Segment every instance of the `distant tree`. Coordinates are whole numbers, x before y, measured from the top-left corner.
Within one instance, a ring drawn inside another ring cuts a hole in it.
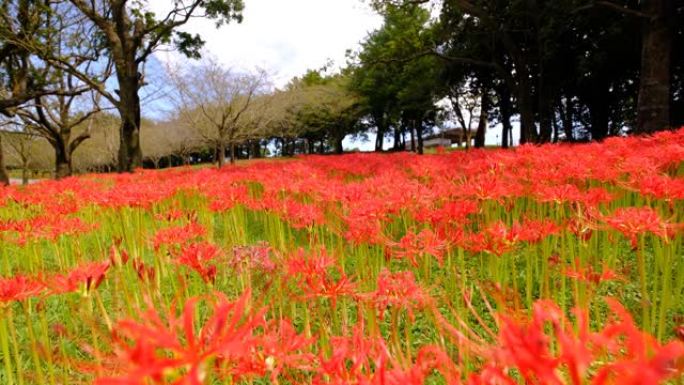
[[[56,52],[49,43],[29,36],[23,36],[23,46],[29,47],[31,51],[53,65],[59,66],[96,90],[118,110],[121,120],[120,140],[118,158],[118,168],[121,172],[130,171],[142,165],[142,154],[140,142],[141,107],[140,89],[145,85],[144,66],[149,57],[162,46],[172,45],[188,57],[196,58],[200,56],[200,49],[204,43],[199,35],[177,30],[192,18],[205,17],[216,21],[217,26],[233,21],[242,21],[243,0],[193,0],[185,2],[174,1],[166,14],[159,17],[148,9],[147,1],[111,0],[70,0],[66,2],[49,3],[55,17],[70,21],[69,35],[71,39],[81,39],[83,44],[71,45],[69,51]],[[111,91],[102,79],[93,76],[89,69],[71,62],[69,58],[76,56],[95,58],[103,54],[111,60],[116,76],[117,90]]]
[[[362,105],[376,129],[377,135],[375,146],[376,151],[382,150],[384,137],[388,132],[391,126],[395,126],[394,135],[395,149],[399,149],[405,131],[409,132],[412,138],[417,139],[417,151],[422,154],[422,140],[425,124],[434,119],[436,112],[435,103],[445,95],[445,88],[439,78],[444,62],[436,56],[421,54],[429,51],[435,44],[435,30],[429,25],[430,15],[428,11],[417,5],[407,5],[403,7],[388,4],[383,8],[384,26],[373,33],[363,42],[353,67],[351,87],[362,97]]]
[[[392,60],[400,63],[419,60],[425,56],[439,57],[449,70],[441,82],[452,87],[465,81],[475,81],[479,87],[491,90],[492,105],[497,111],[493,115],[502,121],[505,131],[510,132],[511,115],[518,115],[521,127],[521,142],[546,142],[562,139],[571,140],[587,138],[599,140],[629,128],[634,132],[651,132],[671,126],[677,114],[672,108],[681,99],[679,87],[681,76],[675,71],[684,51],[680,38],[684,32],[684,0],[635,1],[631,0],[540,0],[536,1],[449,0],[440,2],[439,17],[429,23],[434,31],[434,43],[421,49],[397,53]],[[370,0],[376,9],[386,17],[395,12],[397,7],[408,10],[431,3],[427,0]]]
[[[225,149],[230,148],[230,162],[235,163],[237,145],[247,140],[263,136],[261,130],[263,117],[261,111],[265,111],[266,99],[260,98],[270,90],[267,74],[260,70],[255,73],[241,73],[225,68],[213,60],[206,60],[200,64],[180,69],[173,69],[169,73],[175,88],[174,99],[179,117],[189,129],[195,130],[215,149],[218,166],[222,167],[225,163]]]
[[[175,120],[161,122],[147,121],[143,120],[142,125],[145,129],[141,131],[142,136],[141,140],[144,158],[152,163],[156,169],[165,164],[170,164],[173,157],[177,157],[182,165],[186,165],[189,161],[188,159],[191,153],[202,150],[202,137],[196,132],[187,128],[181,121],[173,121]]]
[[[23,185],[27,185],[29,182],[32,165],[36,153],[37,141],[40,137],[30,130],[23,131],[16,131],[12,132],[8,131],[2,132],[0,136],[4,136],[6,147],[14,158],[16,159],[21,170],[21,179]]]
[[[46,138],[55,151],[55,177],[59,179],[72,175],[72,159],[74,151],[85,141],[90,138],[93,123],[92,116],[100,111],[98,100],[99,95],[70,74],[57,69],[56,89],[60,91],[58,95],[35,97],[34,103],[23,106],[17,113],[27,124],[31,125],[36,134]],[[74,128],[85,123],[85,128],[74,136]]]
[[[42,2],[27,0],[4,0],[0,6],[0,115],[10,116],[14,114],[16,108],[36,97],[54,93],[44,82],[46,80],[44,62],[33,56],[27,45],[23,44],[27,39],[34,39],[41,35],[40,31],[44,28],[44,21],[48,13]]]
[[[78,136],[83,131],[89,131],[90,138],[77,147],[72,155],[72,169],[74,173],[91,172],[110,172],[116,170],[118,156],[120,120],[116,113],[112,114],[106,110],[92,116],[85,122],[73,128],[73,135]]]
[[[348,135],[354,135],[366,128],[362,123],[364,112],[361,101],[358,95],[350,90],[350,77],[345,74],[338,74],[327,76],[322,76],[319,71],[310,70],[301,79],[297,78],[290,83],[290,91],[301,93],[298,103],[293,109],[296,123],[301,129],[299,133],[300,137],[324,140],[328,142],[337,154],[343,153],[343,140]]]

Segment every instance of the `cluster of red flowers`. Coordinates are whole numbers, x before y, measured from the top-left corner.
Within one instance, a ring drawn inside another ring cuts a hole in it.
[[[231,303],[220,292],[209,297],[212,309],[210,316],[199,328],[195,317],[198,298],[190,299],[178,315],[175,307],[163,315],[152,306],[138,318],[118,321],[114,335],[116,349],[109,361],[111,374],[96,381],[97,385],[192,384],[196,385],[228,379],[233,382],[256,377],[268,377],[273,383],[296,382],[308,376],[316,384],[334,384],[421,385],[437,371],[447,384],[480,385],[517,384],[520,377],[526,383],[569,385],[646,384],[658,384],[681,373],[684,356],[684,344],[677,341],[662,345],[636,327],[631,317],[617,301],[609,299],[607,303],[615,316],[598,332],[590,332],[588,313],[579,309],[574,310],[575,323],[571,323],[558,306],[547,301],[535,302],[531,319],[521,319],[505,314],[499,314],[499,331],[488,344],[479,340],[461,340],[463,350],[472,345],[487,361],[481,370],[466,376],[452,356],[439,346],[427,345],[420,348],[414,357],[401,357],[391,353],[386,340],[365,330],[362,324],[355,328],[350,336],[332,336],[330,351],[316,354],[312,351],[313,339],[297,333],[289,320],[282,319],[277,322],[264,321],[265,309],[256,307],[251,301],[250,292]],[[380,288],[377,295],[404,301],[395,296],[406,289]],[[391,281],[399,278],[386,276]]]
[[[99,385],[200,384],[249,382],[380,385],[423,384],[441,376],[441,383],[470,385],[555,384],[562,385],[655,384],[683,376],[684,365],[684,322],[681,313],[684,291],[681,255],[684,245],[684,133],[683,129],[644,138],[608,139],[600,145],[524,146],[508,151],[455,151],[422,156],[406,153],[303,157],[281,162],[259,161],[236,167],[137,172],[123,175],[92,175],[0,190],[0,308],[0,318],[24,303],[26,313],[45,311],[30,299],[46,299],[39,306],[51,306],[75,292],[94,298],[87,315],[106,318],[107,330],[108,339],[88,346]],[[48,317],[39,317],[41,324],[24,335],[0,338],[3,345],[28,340],[32,346],[53,344],[55,338],[42,328]],[[1,351],[0,379],[18,361],[59,360],[50,352],[25,358],[18,347]],[[601,297],[608,293],[621,296],[630,311],[641,310],[635,321],[619,302]],[[19,325],[1,318],[0,329]]]
[[[109,261],[103,262],[92,262],[77,266],[64,274],[60,273],[45,275],[32,276],[16,275],[10,278],[0,278],[0,302],[22,301],[31,298],[81,291],[85,294],[98,287],[102,282],[111,265]]]

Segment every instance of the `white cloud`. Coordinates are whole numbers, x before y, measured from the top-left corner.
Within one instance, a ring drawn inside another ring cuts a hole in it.
[[[331,58],[338,67],[345,64],[345,50],[357,48],[359,43],[373,30],[381,26],[382,18],[376,14],[361,0],[245,0],[244,21],[240,24],[232,23],[217,30],[212,20],[195,19],[184,26],[183,30],[193,33],[199,33],[206,42],[206,51],[226,65],[243,69],[264,68],[273,74],[276,85],[281,86],[294,76],[301,75],[308,69],[320,68]],[[150,8],[161,15],[168,5],[170,0],[150,0]],[[178,54],[172,53],[160,53],[156,55],[161,61],[174,60]]]

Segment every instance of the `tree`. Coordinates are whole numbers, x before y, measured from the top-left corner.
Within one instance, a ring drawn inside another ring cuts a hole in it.
[[[178,113],[189,129],[197,130],[207,143],[213,146],[217,154],[216,158],[219,168],[225,164],[225,151],[228,146],[231,154],[230,161],[234,163],[236,156],[236,146],[244,141],[262,136],[262,111],[265,111],[266,99],[260,98],[270,89],[267,74],[260,70],[255,73],[241,73],[225,68],[213,60],[206,60],[199,65],[189,66],[183,70],[175,69],[170,71],[170,77],[175,87],[175,101]]]
[[[112,113],[107,111],[103,111],[92,116],[85,122],[75,127],[73,135],[78,135],[83,131],[90,131],[90,138],[77,147],[72,156],[72,169],[74,173],[87,172],[110,172],[116,170],[118,156],[118,152],[120,120],[116,113]],[[142,125],[145,128],[145,121],[143,118]]]
[[[672,100],[671,88],[672,72],[673,43],[675,39],[675,18],[677,14],[675,6],[676,0],[648,0],[643,2],[643,7],[642,11],[644,15],[642,30],[642,44],[640,78],[637,109],[637,120],[635,129],[636,133],[650,133],[670,127],[670,107]]]
[[[53,148],[55,153],[55,177],[59,179],[72,175],[72,159],[74,151],[85,141],[90,138],[93,121],[90,117],[101,111],[98,102],[98,95],[92,90],[74,78],[72,74],[56,70],[58,79],[56,89],[60,91],[58,95],[36,97],[33,104],[29,104],[18,110],[18,114],[26,123],[32,127],[37,134],[45,138]],[[86,129],[80,131],[77,135],[73,135],[74,128],[86,122]],[[81,111],[75,111],[77,107],[81,107]]]
[[[395,129],[395,149],[399,149],[404,134],[408,129],[413,139],[415,130],[418,141],[418,152],[422,154],[422,133],[425,125],[436,114],[435,102],[443,96],[445,88],[440,82],[439,75],[442,70],[442,60],[434,56],[420,54],[434,46],[434,30],[429,22],[430,16],[428,11],[416,5],[407,5],[403,7],[388,4],[383,8],[384,24],[380,29],[374,32],[364,41],[356,59],[357,63],[352,68],[352,90],[362,96],[362,104],[377,132],[375,151],[382,151],[384,137],[393,125]]]
[[[243,0],[193,0],[186,2],[174,2],[172,8],[161,18],[147,9],[146,1],[110,0],[70,0],[67,4],[55,3],[52,11],[64,19],[78,20],[91,43],[80,47],[72,47],[72,52],[62,52],[58,54],[47,45],[30,38],[26,43],[32,51],[50,63],[67,71],[97,91],[118,110],[121,120],[118,168],[120,172],[130,171],[142,165],[142,154],[140,140],[141,106],[140,89],[145,85],[144,66],[149,57],[162,46],[173,45],[184,55],[195,58],[200,56],[199,50],[204,43],[199,36],[178,30],[192,18],[205,17],[216,21],[217,26],[233,21],[242,21]],[[118,89],[112,92],[101,78],[94,77],[81,66],[74,65],[67,59],[75,55],[98,57],[104,50],[111,61],[115,70]],[[75,11],[82,19],[73,15]]]
[[[6,147],[13,153],[14,157],[18,162],[21,169],[22,177],[22,184],[26,186],[29,182],[29,173],[32,166],[33,158],[36,152],[36,140],[39,137],[29,130],[24,132],[18,131],[6,131],[2,132]]]
[[[328,142],[337,154],[343,154],[343,140],[348,135],[353,135],[365,128],[361,122],[364,112],[362,104],[358,95],[350,90],[350,78],[348,74],[337,74],[323,77],[318,71],[309,70],[301,79],[295,78],[290,85],[290,89],[301,94],[298,104],[293,110],[297,126],[301,128],[299,136],[313,138]]]
[[[45,20],[46,10],[42,2],[27,0],[4,0],[0,6],[0,115],[13,116],[16,108],[36,97],[54,93],[55,91],[45,86],[45,63],[32,56],[28,46],[24,42],[28,39],[37,38]]]

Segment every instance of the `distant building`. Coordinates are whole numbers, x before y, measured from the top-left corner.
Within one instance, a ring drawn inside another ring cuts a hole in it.
[[[442,146],[443,147],[449,147],[453,144],[462,145],[465,141],[465,134],[463,130],[459,128],[454,128],[452,129],[448,129],[435,134],[430,135],[424,138],[423,143],[424,148],[429,148]]]
[[[450,147],[452,143],[451,139],[445,138],[431,138],[429,139],[424,139],[423,144],[424,148],[443,147]]]

